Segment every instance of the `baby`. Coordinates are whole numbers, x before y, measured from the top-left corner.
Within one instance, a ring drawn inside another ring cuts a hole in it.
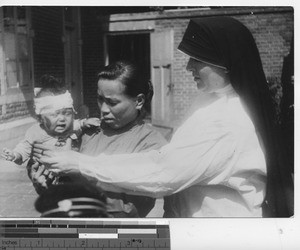
[[[34,142],[37,142],[53,146],[58,147],[62,150],[78,149],[79,145],[78,142],[83,129],[93,126],[100,126],[100,121],[98,118],[94,118],[79,120],[74,120],[75,110],[74,112],[73,101],[71,96],[67,89],[62,86],[58,80],[53,77],[45,74],[41,79],[41,84],[42,88],[35,88],[35,95],[34,102],[35,110],[39,123],[37,123],[28,129],[23,140],[12,150],[5,148],[3,150],[2,157],[9,161],[12,161],[20,165],[22,164],[31,158],[31,154]]]

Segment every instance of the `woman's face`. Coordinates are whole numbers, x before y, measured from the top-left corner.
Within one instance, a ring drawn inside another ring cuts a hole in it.
[[[123,127],[129,123],[135,120],[138,115],[138,110],[137,99],[130,97],[124,93],[125,91],[125,87],[120,81],[116,80],[102,80],[102,79],[98,81],[98,105],[101,113],[101,117],[106,124],[110,127],[114,129],[118,129]]]
[[[194,80],[197,84],[197,88],[202,91],[205,92],[210,93],[214,91],[217,87],[216,83],[221,83],[225,80],[224,76],[225,76],[224,70],[218,68],[197,60],[190,58],[187,65],[186,70],[192,72],[194,79]],[[221,87],[223,86],[218,86]]]

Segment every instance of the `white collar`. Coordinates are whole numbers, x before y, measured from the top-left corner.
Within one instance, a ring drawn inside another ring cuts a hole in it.
[[[235,90],[234,89],[231,84],[226,85],[224,88],[223,88],[215,90],[213,93],[215,93],[218,97],[222,97],[226,96],[228,97],[237,96],[237,94]]]

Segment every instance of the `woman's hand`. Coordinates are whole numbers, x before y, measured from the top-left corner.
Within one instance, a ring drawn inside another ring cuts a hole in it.
[[[33,154],[41,164],[45,165],[45,167],[53,172],[59,173],[62,172],[66,172],[72,170],[79,170],[78,161],[80,154],[76,152],[70,150],[68,151],[59,151],[53,147],[45,145],[38,143],[34,143]]]
[[[31,167],[31,178],[33,183],[36,188],[42,189],[46,189],[53,182],[54,178],[53,174],[46,169],[45,168],[44,166],[39,164],[39,162],[35,162]]]

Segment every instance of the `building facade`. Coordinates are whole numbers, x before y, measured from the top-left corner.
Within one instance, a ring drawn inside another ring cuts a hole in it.
[[[224,15],[231,16],[239,20],[249,28],[255,38],[262,60],[265,73],[269,80],[270,88],[275,90],[276,96],[280,95],[282,65],[284,58],[289,52],[294,30],[294,13],[292,7],[272,7],[178,8],[153,11],[111,14],[100,7],[28,7],[6,6],[0,8],[0,76],[0,146],[12,146],[24,133],[27,127],[35,121],[32,107],[33,93],[33,88],[38,86],[38,80],[44,74],[52,74],[67,84],[74,98],[76,110],[80,110],[83,104],[88,107],[90,116],[98,115],[98,109],[96,101],[96,85],[97,73],[101,67],[114,60],[123,59],[133,60],[143,66],[141,72],[145,80],[151,79],[155,93],[152,104],[150,120],[153,124],[161,128],[172,129],[177,126],[187,111],[195,94],[196,88],[191,75],[185,69],[188,58],[177,49],[190,18]]]
[[[237,19],[247,26],[255,38],[262,60],[265,73],[275,97],[281,94],[280,82],[283,60],[289,52],[291,42],[293,38],[294,23],[293,8],[289,7],[244,7],[240,8],[208,8],[167,10],[160,12],[117,14],[104,17],[98,17],[98,26],[94,22],[95,18],[89,21],[90,16],[97,15],[91,8],[83,8],[81,18],[87,22],[88,33],[83,32],[85,47],[94,48],[94,44],[98,43],[98,48],[95,50],[99,57],[87,55],[86,67],[92,70],[96,75],[97,66],[121,58],[136,60],[139,65],[144,65],[145,69],[141,73],[150,78],[154,85],[155,94],[152,105],[152,123],[159,126],[175,127],[184,116],[193,98],[196,88],[190,73],[185,70],[188,57],[178,51],[177,48],[181,40],[190,18],[199,18],[209,16],[227,15]],[[93,81],[88,81],[84,88],[85,100],[89,100],[89,105],[92,106],[95,99],[95,86]],[[91,35],[90,25],[94,25],[94,36]]]

